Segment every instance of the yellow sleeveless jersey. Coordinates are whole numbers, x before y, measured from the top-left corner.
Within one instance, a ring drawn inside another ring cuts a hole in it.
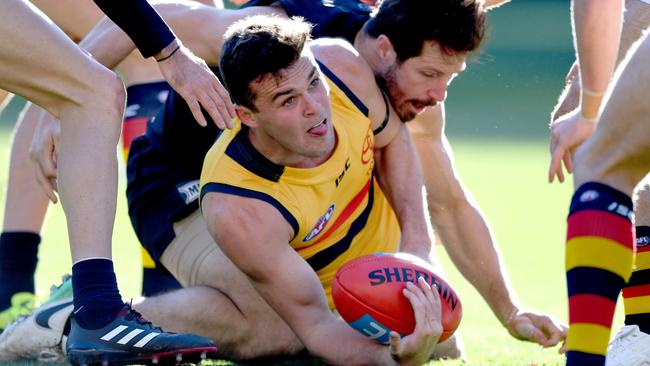
[[[210,191],[231,194],[263,200],[274,206],[293,228],[294,235],[289,244],[300,254],[317,273],[328,297],[330,307],[334,308],[331,298],[331,286],[336,270],[348,260],[371,253],[397,251],[400,234],[399,226],[393,210],[373,176],[374,156],[374,137],[366,108],[333,73],[320,63],[330,88],[333,126],[338,139],[335,150],[329,159],[317,167],[301,169],[278,165],[265,158],[252,146],[247,137],[247,128],[236,122],[236,129],[224,131],[206,156],[201,177],[201,197]]]

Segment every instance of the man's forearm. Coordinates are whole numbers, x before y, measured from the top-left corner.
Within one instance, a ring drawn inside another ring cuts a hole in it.
[[[434,226],[450,257],[460,272],[478,291],[488,304],[498,319],[503,323],[507,322],[512,315],[517,309],[517,304],[509,284],[506,271],[502,264],[495,240],[488,224],[477,206],[467,200],[459,199],[454,208],[449,208],[432,215]]]
[[[399,250],[412,253],[428,260],[432,241],[429,235],[427,224],[428,216],[424,206],[423,179],[420,164],[406,127],[402,126],[399,133],[392,142],[382,149],[377,155],[376,165],[380,183],[394,210],[398,219],[402,233],[402,245]]]
[[[615,66],[618,52],[623,15],[623,0],[612,0],[608,1],[594,0],[573,0],[573,26],[575,34],[575,41],[580,70],[582,95],[581,103],[582,113],[585,118],[597,118],[602,97],[607,88]]]
[[[145,58],[152,56],[158,53],[171,43],[175,38],[174,34],[164,21],[150,4],[145,0],[131,0],[127,1],[111,0],[95,0],[95,2],[105,14],[119,26],[132,40]]]

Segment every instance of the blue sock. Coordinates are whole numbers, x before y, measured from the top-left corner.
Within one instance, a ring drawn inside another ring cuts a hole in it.
[[[39,234],[30,232],[3,232],[0,236],[0,311],[10,307],[11,303],[11,298],[15,293],[22,292],[27,292],[34,293],[34,275],[38,259],[38,248],[41,238]]]
[[[75,319],[80,326],[87,329],[97,329],[105,326],[115,319],[116,315],[124,306],[118,289],[112,261],[105,258],[94,258],[81,261],[74,264],[72,268],[72,282],[74,297],[74,315]]]

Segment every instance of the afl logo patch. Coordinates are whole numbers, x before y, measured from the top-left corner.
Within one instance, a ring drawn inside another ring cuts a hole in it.
[[[316,223],[312,229],[302,240],[303,243],[308,241],[312,239],[322,232],[322,231],[327,225],[330,219],[332,218],[335,206],[333,203],[322,216],[318,219]]]

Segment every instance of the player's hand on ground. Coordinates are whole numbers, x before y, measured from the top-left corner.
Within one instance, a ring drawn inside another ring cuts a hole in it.
[[[549,182],[553,182],[556,175],[560,182],[564,182],[563,164],[567,172],[571,173],[573,169],[571,160],[574,150],[581,144],[592,134],[595,129],[596,125],[593,121],[586,120],[581,116],[579,108],[553,122],[550,127],[551,133],[551,140],[550,144],[551,160],[548,175]]]
[[[531,312],[519,311],[506,325],[507,329],[512,336],[518,339],[537,343],[545,347],[553,347],[566,338],[567,331],[567,327],[548,315]]]
[[[184,98],[197,122],[202,126],[207,126],[207,122],[202,112],[201,107],[206,110],[219,129],[234,128],[233,120],[235,111],[228,92],[202,59],[197,57],[188,49],[181,44],[179,49],[168,58],[158,62],[161,72],[169,84]]]
[[[427,361],[433,348],[437,343],[443,329],[441,322],[441,305],[439,295],[435,286],[433,288],[420,276],[417,285],[408,281],[406,287],[403,291],[404,296],[408,299],[412,306],[415,314],[416,325],[413,333],[403,338],[396,332],[390,332],[390,352],[400,365],[419,365]]]
[[[46,112],[44,117],[40,119],[34,133],[29,150],[31,160],[34,164],[34,170],[36,178],[39,184],[44,190],[48,197],[53,203],[57,203],[58,199],[56,193],[57,189],[56,180],[56,145],[58,141],[60,133],[60,121],[47,113]]]

